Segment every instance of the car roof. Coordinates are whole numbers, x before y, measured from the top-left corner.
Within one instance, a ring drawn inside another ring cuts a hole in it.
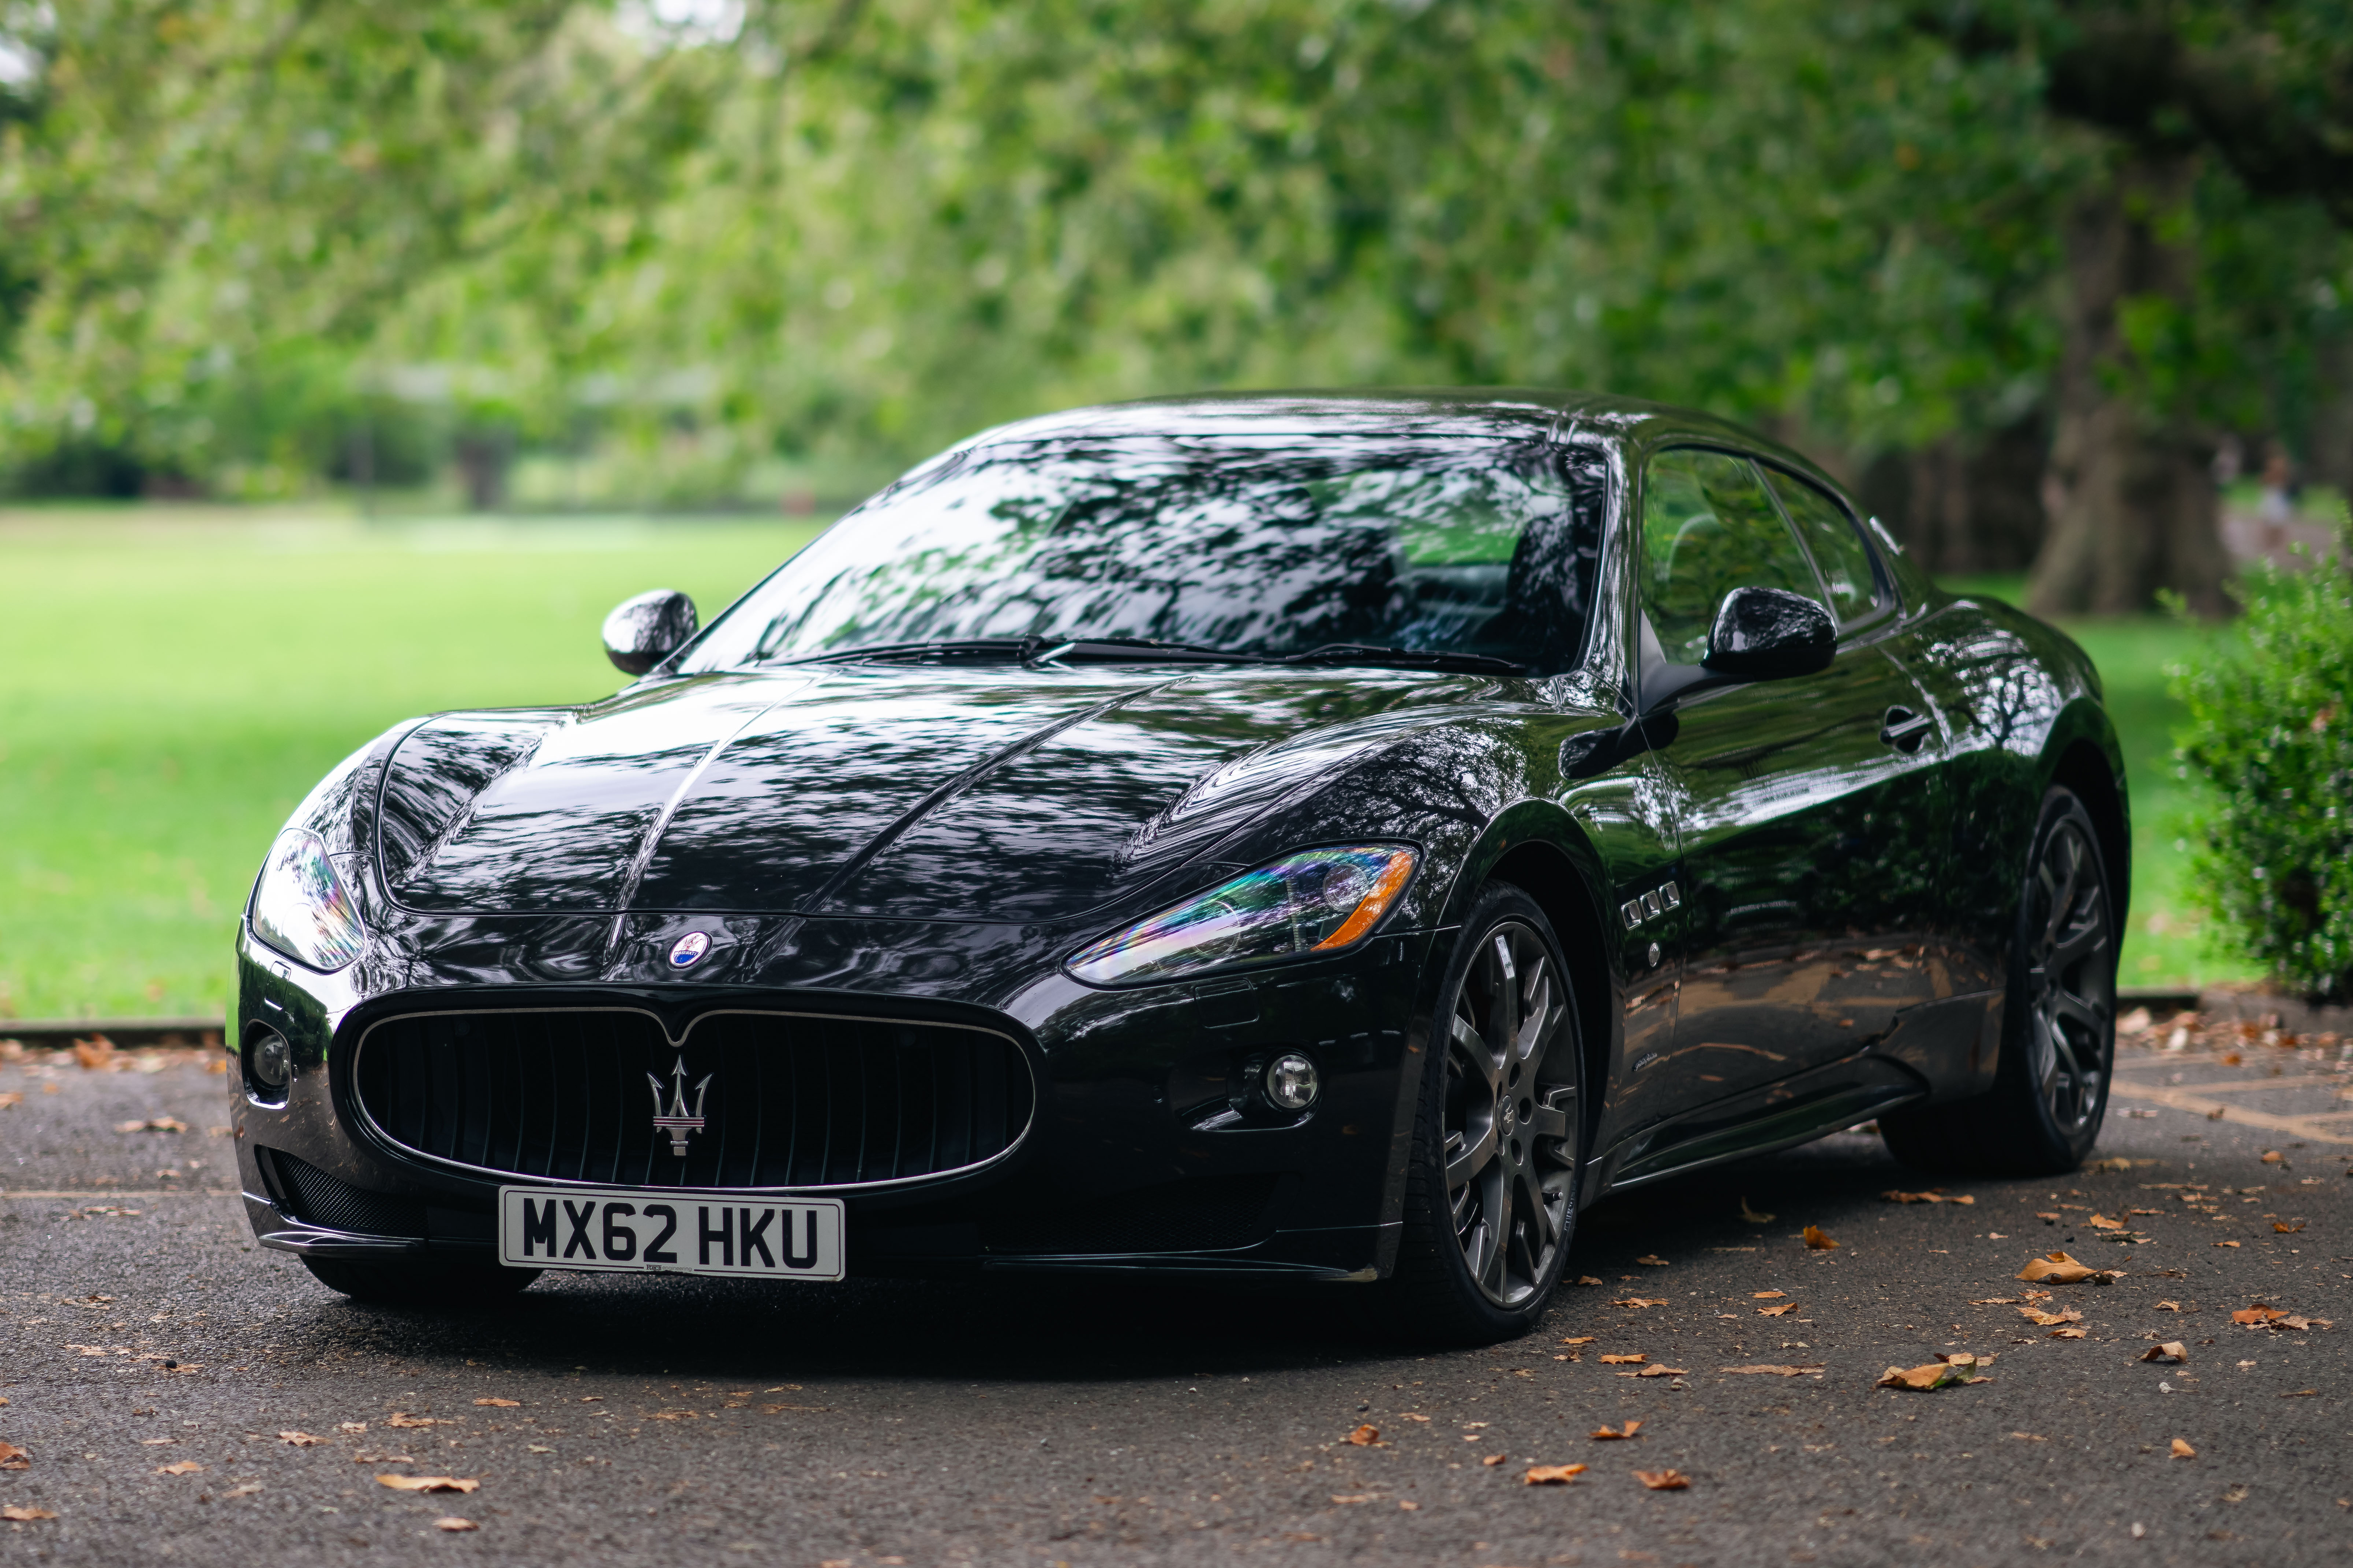
[[[980,432],[951,448],[958,452],[996,446],[1092,438],[1276,436],[1379,437],[1478,437],[1526,440],[1567,436],[1573,430],[1601,435],[1641,449],[1676,440],[1728,444],[1776,458],[1820,479],[1829,478],[1814,462],[1753,430],[1695,410],[1613,395],[1521,387],[1312,389],[1169,396],[1080,407],[1023,419]]]

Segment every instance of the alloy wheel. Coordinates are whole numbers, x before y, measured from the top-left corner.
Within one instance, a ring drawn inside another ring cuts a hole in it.
[[[2091,1124],[2101,1108],[2109,1063],[2115,994],[2115,951],[2108,902],[2090,839],[2082,823],[2065,818],[2050,834],[2030,882],[2029,1026],[2031,1077],[2055,1131],[2072,1139]]]
[[[1574,1048],[1567,994],[1546,943],[1533,928],[1507,919],[1487,932],[1460,986],[1449,1021],[1443,1118],[1445,1184],[1453,1232],[1472,1278],[1488,1300],[1505,1309],[1519,1306],[1546,1280],[1567,1234],[1577,1152]]]

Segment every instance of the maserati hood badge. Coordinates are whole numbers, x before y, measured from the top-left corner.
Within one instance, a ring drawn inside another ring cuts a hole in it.
[[[691,1114],[687,1108],[686,1072],[681,1054],[673,1068],[674,1094],[671,1105],[666,1113],[663,1107],[661,1080],[652,1073],[647,1073],[654,1101],[655,1114],[652,1121],[656,1129],[669,1132],[673,1154],[682,1160],[688,1155],[690,1135],[706,1128],[703,1106],[708,1086],[716,1074],[707,1074],[694,1085],[695,1105]]]

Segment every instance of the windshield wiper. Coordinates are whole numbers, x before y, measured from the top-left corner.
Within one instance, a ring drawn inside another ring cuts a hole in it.
[[[1461,673],[1526,674],[1529,667],[1514,661],[1489,656],[1438,650],[1398,648],[1369,645],[1329,644],[1301,653],[1283,657],[1277,662],[1293,665],[1355,665],[1417,668]]]
[[[1101,637],[946,639],[871,645],[806,655],[774,662],[794,665],[874,661],[994,660],[1032,666],[1045,662],[1203,663],[1284,667],[1355,665],[1469,673],[1525,674],[1526,666],[1483,655],[1347,644],[1329,644],[1298,654],[1278,656],[1219,648],[1203,645],[1116,636]]]
[[[935,659],[997,659],[1032,665],[1047,661],[1134,662],[1209,662],[1229,664],[1269,663],[1266,657],[1198,645],[1120,637],[1071,638],[1031,637],[1019,638],[968,638],[871,645],[795,657],[775,662],[787,665]]]

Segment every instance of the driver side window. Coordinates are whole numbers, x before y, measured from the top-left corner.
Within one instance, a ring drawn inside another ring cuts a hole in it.
[[[1757,586],[1785,589],[1820,602],[1821,595],[1810,564],[1752,463],[1726,453],[1678,448],[1658,454],[1648,468],[1643,489],[1641,567],[1642,612],[1666,661],[1681,665],[1697,665],[1705,654],[1709,632],[1725,595],[1736,587]]]

